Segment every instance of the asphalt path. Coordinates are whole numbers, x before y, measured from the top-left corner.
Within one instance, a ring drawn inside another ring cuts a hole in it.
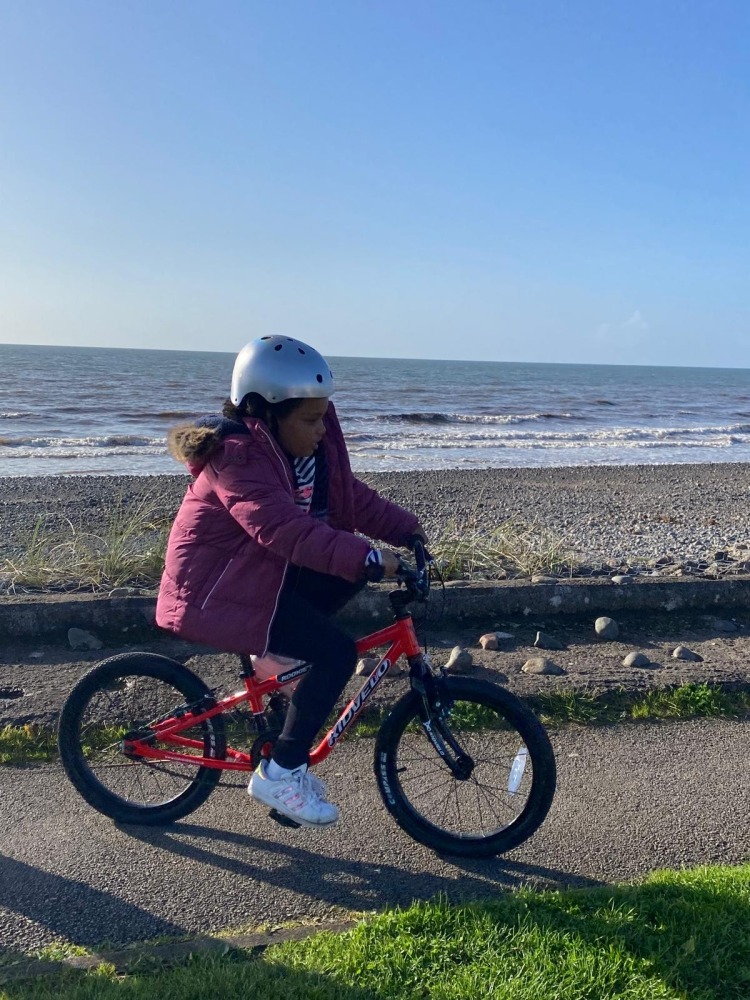
[[[0,949],[24,953],[61,939],[85,946],[120,943],[288,921],[339,917],[346,911],[370,911],[443,894],[452,900],[486,897],[519,885],[546,887],[582,886],[633,879],[657,868],[746,861],[750,855],[748,738],[750,721],[704,720],[588,729],[566,728],[552,733],[559,769],[558,793],[546,823],[529,842],[505,856],[487,860],[443,859],[408,838],[392,821],[380,802],[371,768],[372,741],[358,739],[342,745],[320,770],[344,814],[338,826],[325,831],[285,830],[270,820],[265,809],[249,800],[243,785],[217,789],[206,804],[186,819],[168,828],[118,827],[81,801],[58,766],[0,770],[2,847],[0,863]]]

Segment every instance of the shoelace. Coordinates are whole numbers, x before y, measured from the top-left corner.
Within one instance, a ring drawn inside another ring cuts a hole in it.
[[[305,777],[309,783],[310,787],[319,799],[325,799],[327,788],[325,783],[315,775],[307,771]]]

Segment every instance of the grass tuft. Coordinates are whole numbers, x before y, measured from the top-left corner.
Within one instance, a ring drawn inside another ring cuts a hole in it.
[[[750,692],[747,688],[729,689],[708,683],[691,683],[673,687],[635,692],[620,688],[606,692],[566,690],[544,692],[530,699],[530,703],[545,725],[573,723],[583,725],[609,724],[626,721],[640,721],[713,717],[739,718],[750,712]]]
[[[106,590],[125,585],[154,586],[161,577],[166,544],[173,514],[155,498],[146,497],[130,504],[122,496],[114,499],[107,521],[100,532],[79,530],[68,521],[67,534],[61,541],[59,524],[53,524],[51,515],[42,515],[19,553],[0,561],[0,578],[9,592],[64,590]],[[430,546],[447,579],[495,579],[530,576],[540,573],[572,575],[581,562],[571,548],[546,528],[511,519],[488,529],[475,517],[467,522],[449,522]]]
[[[20,726],[6,725],[0,728],[0,764],[23,765],[51,761],[57,757],[57,737],[56,732],[53,728],[30,723]]]
[[[0,565],[0,576],[4,578],[6,589],[12,592],[28,590],[107,590],[124,585],[152,585],[160,579],[172,514],[152,498],[144,498],[128,504],[122,496],[114,500],[106,523],[100,532],[81,531],[68,521],[68,536],[59,541],[59,527],[53,531],[49,514],[41,516],[21,553],[12,557],[6,557]]]
[[[467,521],[448,522],[430,546],[430,551],[439,561],[446,579],[494,579],[515,576],[529,577],[535,574],[572,574],[582,562],[569,545],[545,527],[526,523],[516,519],[510,519],[498,525],[487,527],[475,516]]]

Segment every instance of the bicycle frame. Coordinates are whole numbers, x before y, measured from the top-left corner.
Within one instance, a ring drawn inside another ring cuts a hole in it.
[[[405,614],[389,626],[356,641],[358,655],[386,645],[387,650],[360,689],[343,710],[333,725],[310,755],[310,765],[315,766],[327,758],[360,714],[366,702],[387,674],[392,665],[403,655],[410,661],[422,656],[411,615]],[[188,711],[157,723],[150,728],[160,742],[182,747],[201,750],[205,741],[183,737],[180,733],[218,715],[231,711],[246,701],[257,721],[264,718],[263,697],[283,690],[285,685],[310,671],[310,666],[306,665],[279,674],[262,682],[253,677],[244,676],[245,689],[220,700],[201,712]],[[152,747],[153,735],[142,739],[124,740],[127,757],[164,761],[168,760],[224,770],[248,771],[253,769],[250,753],[227,747],[225,760]],[[264,731],[259,726],[259,736]]]

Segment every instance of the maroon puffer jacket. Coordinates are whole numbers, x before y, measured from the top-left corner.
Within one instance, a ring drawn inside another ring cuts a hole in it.
[[[419,527],[417,517],[383,498],[352,475],[346,446],[332,403],[324,419],[327,431],[320,446],[325,448],[328,471],[328,520],[311,517],[295,505],[293,469],[263,422],[251,418],[244,421],[249,432],[221,438],[218,432],[203,428],[180,428],[171,436],[172,449],[196,478],[188,489],[171,530],[157,604],[156,621],[162,627],[186,639],[229,651],[265,654],[268,637],[289,562],[354,581],[362,577],[369,543],[354,534],[355,530],[398,547]]]

